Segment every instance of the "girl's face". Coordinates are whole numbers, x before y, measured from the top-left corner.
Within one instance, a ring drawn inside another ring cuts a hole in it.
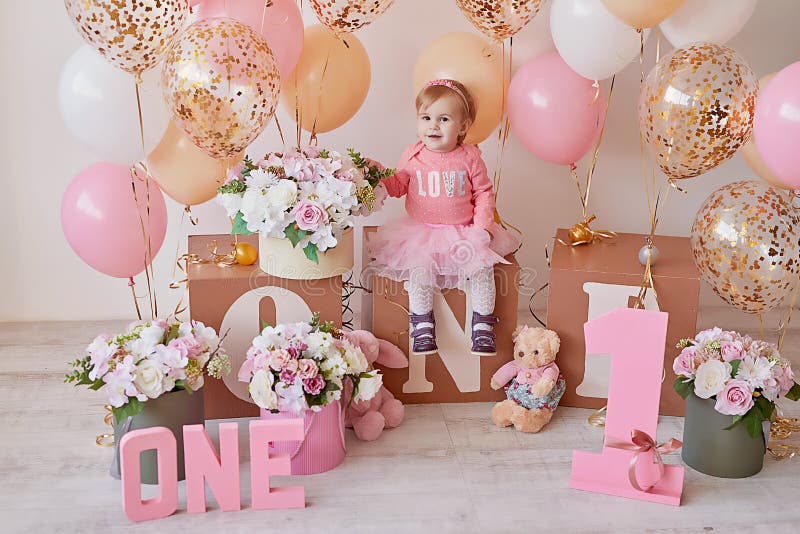
[[[418,137],[429,150],[436,152],[449,152],[457,147],[459,137],[465,134],[469,126],[469,122],[463,115],[461,103],[457,95],[446,95],[432,102],[426,107],[419,109],[417,119]]]

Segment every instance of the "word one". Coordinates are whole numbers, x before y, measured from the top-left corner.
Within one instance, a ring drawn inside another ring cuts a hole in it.
[[[176,438],[168,428],[154,427],[128,432],[120,442],[120,454],[124,512],[133,522],[167,517],[177,510],[178,499]],[[187,425],[183,427],[187,507],[189,514],[206,512],[205,487],[206,482],[223,511],[241,510],[239,473],[238,423],[220,423],[219,428],[220,450],[216,451],[203,425]],[[250,463],[252,509],[280,509],[305,507],[304,486],[270,488],[269,476],[291,475],[289,455],[269,456],[269,443],[277,441],[302,441],[304,437],[304,426],[302,418],[270,421],[253,420],[249,422]],[[158,459],[158,495],[154,499],[141,500],[140,452],[155,449]]]

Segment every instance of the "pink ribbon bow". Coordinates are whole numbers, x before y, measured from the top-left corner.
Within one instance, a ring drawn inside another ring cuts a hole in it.
[[[619,449],[633,451],[628,471],[628,475],[631,486],[639,491],[647,492],[657,485],[663,476],[665,471],[662,454],[668,454],[682,448],[682,442],[673,438],[666,442],[657,445],[655,440],[648,434],[640,430],[635,429],[631,431],[631,443],[616,441],[607,441],[605,446]],[[643,488],[639,485],[636,476],[636,466],[640,453],[644,453],[653,451],[653,459],[658,465],[659,474],[657,479],[654,483]]]

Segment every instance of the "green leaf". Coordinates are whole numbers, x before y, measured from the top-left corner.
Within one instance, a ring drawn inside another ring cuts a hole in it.
[[[178,390],[186,390],[191,394],[192,392],[186,388],[185,381],[180,379],[175,381],[175,389]]]
[[[743,422],[750,437],[755,438],[762,434],[762,420],[760,412],[754,409],[750,409],[743,417]]]
[[[732,372],[731,377],[735,377],[738,371],[741,362],[742,361],[737,359],[730,362],[732,368]]]
[[[95,381],[91,382],[91,385],[89,385],[89,389],[97,391],[98,390],[104,386],[105,384],[102,379],[96,379]]]
[[[262,319],[261,322],[261,330],[263,331],[266,327],[270,326],[266,321]]]
[[[743,416],[739,415],[733,416],[732,423],[732,424],[724,428],[724,430],[730,430],[733,428],[742,420]]]
[[[180,324],[176,323],[170,326],[164,344],[168,344],[171,341],[179,337],[179,332]]]
[[[233,180],[229,182],[220,186],[217,190],[219,194],[237,194],[242,195],[246,190],[246,183],[242,180]]]
[[[296,247],[299,242],[308,235],[307,231],[299,229],[299,227],[295,224],[291,224],[284,229],[284,234],[287,238],[291,242],[293,247]]]
[[[141,412],[144,406],[143,402],[139,401],[136,397],[132,397],[126,404],[121,407],[112,409],[116,423],[120,423],[128,417],[131,417]]]
[[[303,250],[306,257],[310,260],[318,264],[319,262],[317,251],[317,247],[315,244],[309,243]]]
[[[686,377],[678,376],[673,383],[673,388],[678,395],[685,399],[694,391],[694,386],[693,381],[685,378]]]
[[[762,396],[755,398],[755,404],[759,411],[763,420],[768,420],[770,419],[775,406],[773,402],[770,401],[762,395]]]
[[[784,397],[788,399],[794,401],[800,400],[800,385],[794,382],[794,384]]]
[[[231,233],[233,235],[252,235],[254,232],[249,231],[247,227],[247,223],[244,221],[242,212],[238,211],[234,219],[232,228]]]

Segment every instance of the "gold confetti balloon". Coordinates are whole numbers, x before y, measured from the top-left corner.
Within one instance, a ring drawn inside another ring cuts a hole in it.
[[[311,5],[320,22],[336,33],[350,33],[372,22],[389,8],[395,0],[311,0]]]
[[[723,186],[710,195],[697,213],[691,232],[691,243],[695,263],[702,278],[709,283],[716,293],[732,306],[749,313],[759,314],[777,307],[798,281],[800,254],[800,219],[786,192],[759,181],[740,181]]]
[[[65,7],[74,25],[84,39],[113,65],[131,74],[138,75],[154,66],[166,52],[180,32],[189,13],[188,0],[64,0]]]
[[[197,21],[186,30],[165,59],[162,75],[164,97],[173,113],[174,120],[194,143],[212,157],[219,159],[234,156],[243,151],[263,130],[274,112],[280,90],[280,76],[275,59],[264,37],[249,26],[229,18],[211,18]]]
[[[493,40],[500,41],[517,33],[539,12],[544,0],[456,0],[459,7],[470,22],[480,31]]]
[[[686,47],[677,49],[657,63],[648,75],[643,85],[639,101],[639,124],[642,137],[654,155],[662,171],[671,179],[683,179],[695,177],[706,172],[732,157],[737,150],[748,141],[751,135],[758,84],[757,79],[749,64],[729,47],[711,43],[696,43]]]

